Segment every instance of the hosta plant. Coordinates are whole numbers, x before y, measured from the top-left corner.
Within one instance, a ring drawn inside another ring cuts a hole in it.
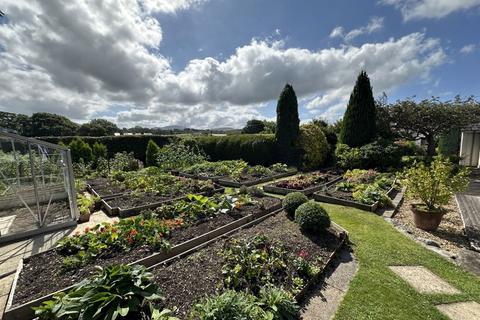
[[[136,319],[176,320],[171,315],[171,310],[158,310],[154,303],[162,299],[158,288],[152,281],[152,274],[148,273],[143,266],[132,266],[120,265],[103,268],[98,267],[97,273],[90,278],[84,280],[66,293],[60,293],[51,300],[46,301],[39,307],[35,308],[35,314],[42,320],[69,320],[86,319],[97,320]]]

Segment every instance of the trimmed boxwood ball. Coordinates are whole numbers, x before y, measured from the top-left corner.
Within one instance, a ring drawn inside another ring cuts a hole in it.
[[[293,192],[286,195],[282,202],[283,208],[287,213],[288,215],[289,216],[293,218],[295,214],[296,209],[301,205],[307,202],[308,202],[308,198],[302,193],[298,192]]]
[[[297,208],[295,212],[295,220],[303,231],[312,232],[322,232],[330,226],[330,218],[328,214],[324,208],[318,203],[313,201],[308,201]]]

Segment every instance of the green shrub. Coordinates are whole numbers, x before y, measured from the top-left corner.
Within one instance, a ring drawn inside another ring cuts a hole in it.
[[[153,140],[149,140],[146,151],[146,166],[156,166],[157,162],[157,158],[158,154],[160,148],[159,147]]]
[[[322,232],[330,226],[330,219],[328,214],[324,208],[318,203],[313,201],[309,201],[299,206],[295,212],[295,220],[299,225],[302,230],[309,232]]]
[[[80,138],[75,138],[77,139],[72,140],[68,146],[71,151],[72,161],[75,162],[79,162],[81,158],[82,159],[84,163],[88,163],[92,161],[93,159],[92,150],[90,146]]]
[[[337,161],[337,165],[341,168],[346,169],[351,169],[361,167],[362,161],[361,154],[359,148],[351,148],[345,144],[337,144],[335,152],[335,156]]]
[[[108,151],[107,146],[99,142],[95,142],[92,147],[92,154],[95,162],[96,162],[101,158],[107,159],[108,153]]]
[[[159,320],[173,320],[168,310],[155,310],[154,302],[161,299],[158,287],[151,281],[153,277],[143,266],[130,266],[120,265],[107,267],[103,269],[99,267],[98,272],[92,277],[82,281],[67,293],[61,293],[55,296],[53,300],[46,301],[39,307],[35,308],[35,313],[41,320],[48,319],[68,320],[72,319],[111,320],[123,318],[134,319],[151,319],[155,313]]]
[[[292,192],[288,194],[287,194],[283,200],[282,202],[283,208],[287,213],[288,215],[289,216],[293,218],[295,214],[296,209],[301,205],[307,202],[308,202],[308,198],[302,193],[298,192]]]
[[[207,158],[203,152],[203,151],[194,145],[192,145],[181,143],[174,143],[165,146],[159,149],[157,155],[157,163],[158,167],[164,170],[171,170],[175,169],[178,170],[189,167],[196,164],[201,163],[207,160]]]
[[[139,161],[135,158],[133,152],[128,153],[126,152],[120,152],[115,154],[113,159],[110,160],[110,170],[113,172],[118,171],[122,171],[126,172],[131,171],[135,171],[139,169],[140,167]]]
[[[415,166],[405,170],[403,183],[406,187],[406,197],[412,199],[419,199],[428,210],[436,210],[440,209],[449,202],[454,193],[463,191],[467,188],[469,181],[469,170],[466,168],[461,168],[456,174],[454,171],[454,166],[446,160],[441,158],[437,158],[428,166],[422,163],[415,164]]]
[[[302,125],[300,128],[299,145],[303,152],[302,159],[302,165],[304,169],[309,170],[317,169],[323,165],[328,155],[329,147],[325,136],[321,128],[317,125],[310,123],[311,124]]]

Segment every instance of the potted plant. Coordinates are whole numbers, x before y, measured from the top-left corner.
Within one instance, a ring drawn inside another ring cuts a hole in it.
[[[85,194],[78,194],[77,197],[77,203],[80,215],[79,216],[78,222],[80,223],[84,223],[89,221],[91,213],[95,206],[96,199],[95,198]]]
[[[411,209],[413,213],[416,227],[428,231],[435,231],[438,227],[446,211],[443,207],[448,203],[455,192],[464,191],[468,185],[469,179],[469,170],[465,168],[461,168],[455,174],[453,165],[448,161],[441,158],[436,158],[428,167],[423,163],[419,163],[406,170],[404,174],[404,184],[406,187],[406,197],[412,199],[420,200],[422,202],[412,204]]]

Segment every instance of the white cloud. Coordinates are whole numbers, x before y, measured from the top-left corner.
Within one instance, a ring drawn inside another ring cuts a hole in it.
[[[438,40],[428,38],[422,33],[413,33],[400,38],[378,43],[367,43],[360,46],[347,45],[316,51],[300,48],[288,48],[283,41],[254,40],[236,50],[234,54],[226,58],[208,58],[191,60],[183,71],[174,73],[167,58],[161,55],[162,28],[150,13],[150,9],[170,13],[173,7],[156,6],[131,0],[113,0],[107,1],[81,0],[66,4],[59,0],[43,0],[24,2],[9,0],[5,6],[10,23],[0,25],[0,46],[6,50],[0,52],[0,109],[29,114],[33,112],[44,111],[59,113],[80,121],[94,117],[98,112],[107,112],[123,126],[140,125],[157,126],[177,124],[193,127],[212,127],[239,126],[252,117],[262,118],[261,112],[266,102],[276,100],[286,82],[292,82],[300,100],[310,97],[305,106],[311,114],[335,118],[342,112],[356,76],[361,69],[365,69],[371,77],[375,92],[390,90],[418,77],[426,78],[432,69],[445,62],[446,58]],[[181,1],[177,3],[195,4],[199,1]],[[187,6],[175,6],[179,11]]]
[[[149,13],[155,12],[174,13],[180,10],[190,9],[189,8],[195,5],[202,4],[200,3],[204,2],[208,0],[143,0],[143,5],[146,11]]]
[[[464,54],[468,54],[474,52],[476,49],[476,45],[474,44],[471,44],[463,46],[460,50],[460,52]]]
[[[480,0],[381,0],[380,3],[388,5],[392,5],[396,8],[400,10],[405,21],[426,18],[441,18],[458,11],[463,11],[480,6]]]
[[[353,29],[346,34],[343,27],[339,26],[333,29],[330,34],[330,38],[340,37],[341,38],[348,42],[352,41],[353,39],[361,35],[366,34],[370,34],[378,31],[383,28],[384,17],[372,17],[369,21],[365,26],[359,28]]]

